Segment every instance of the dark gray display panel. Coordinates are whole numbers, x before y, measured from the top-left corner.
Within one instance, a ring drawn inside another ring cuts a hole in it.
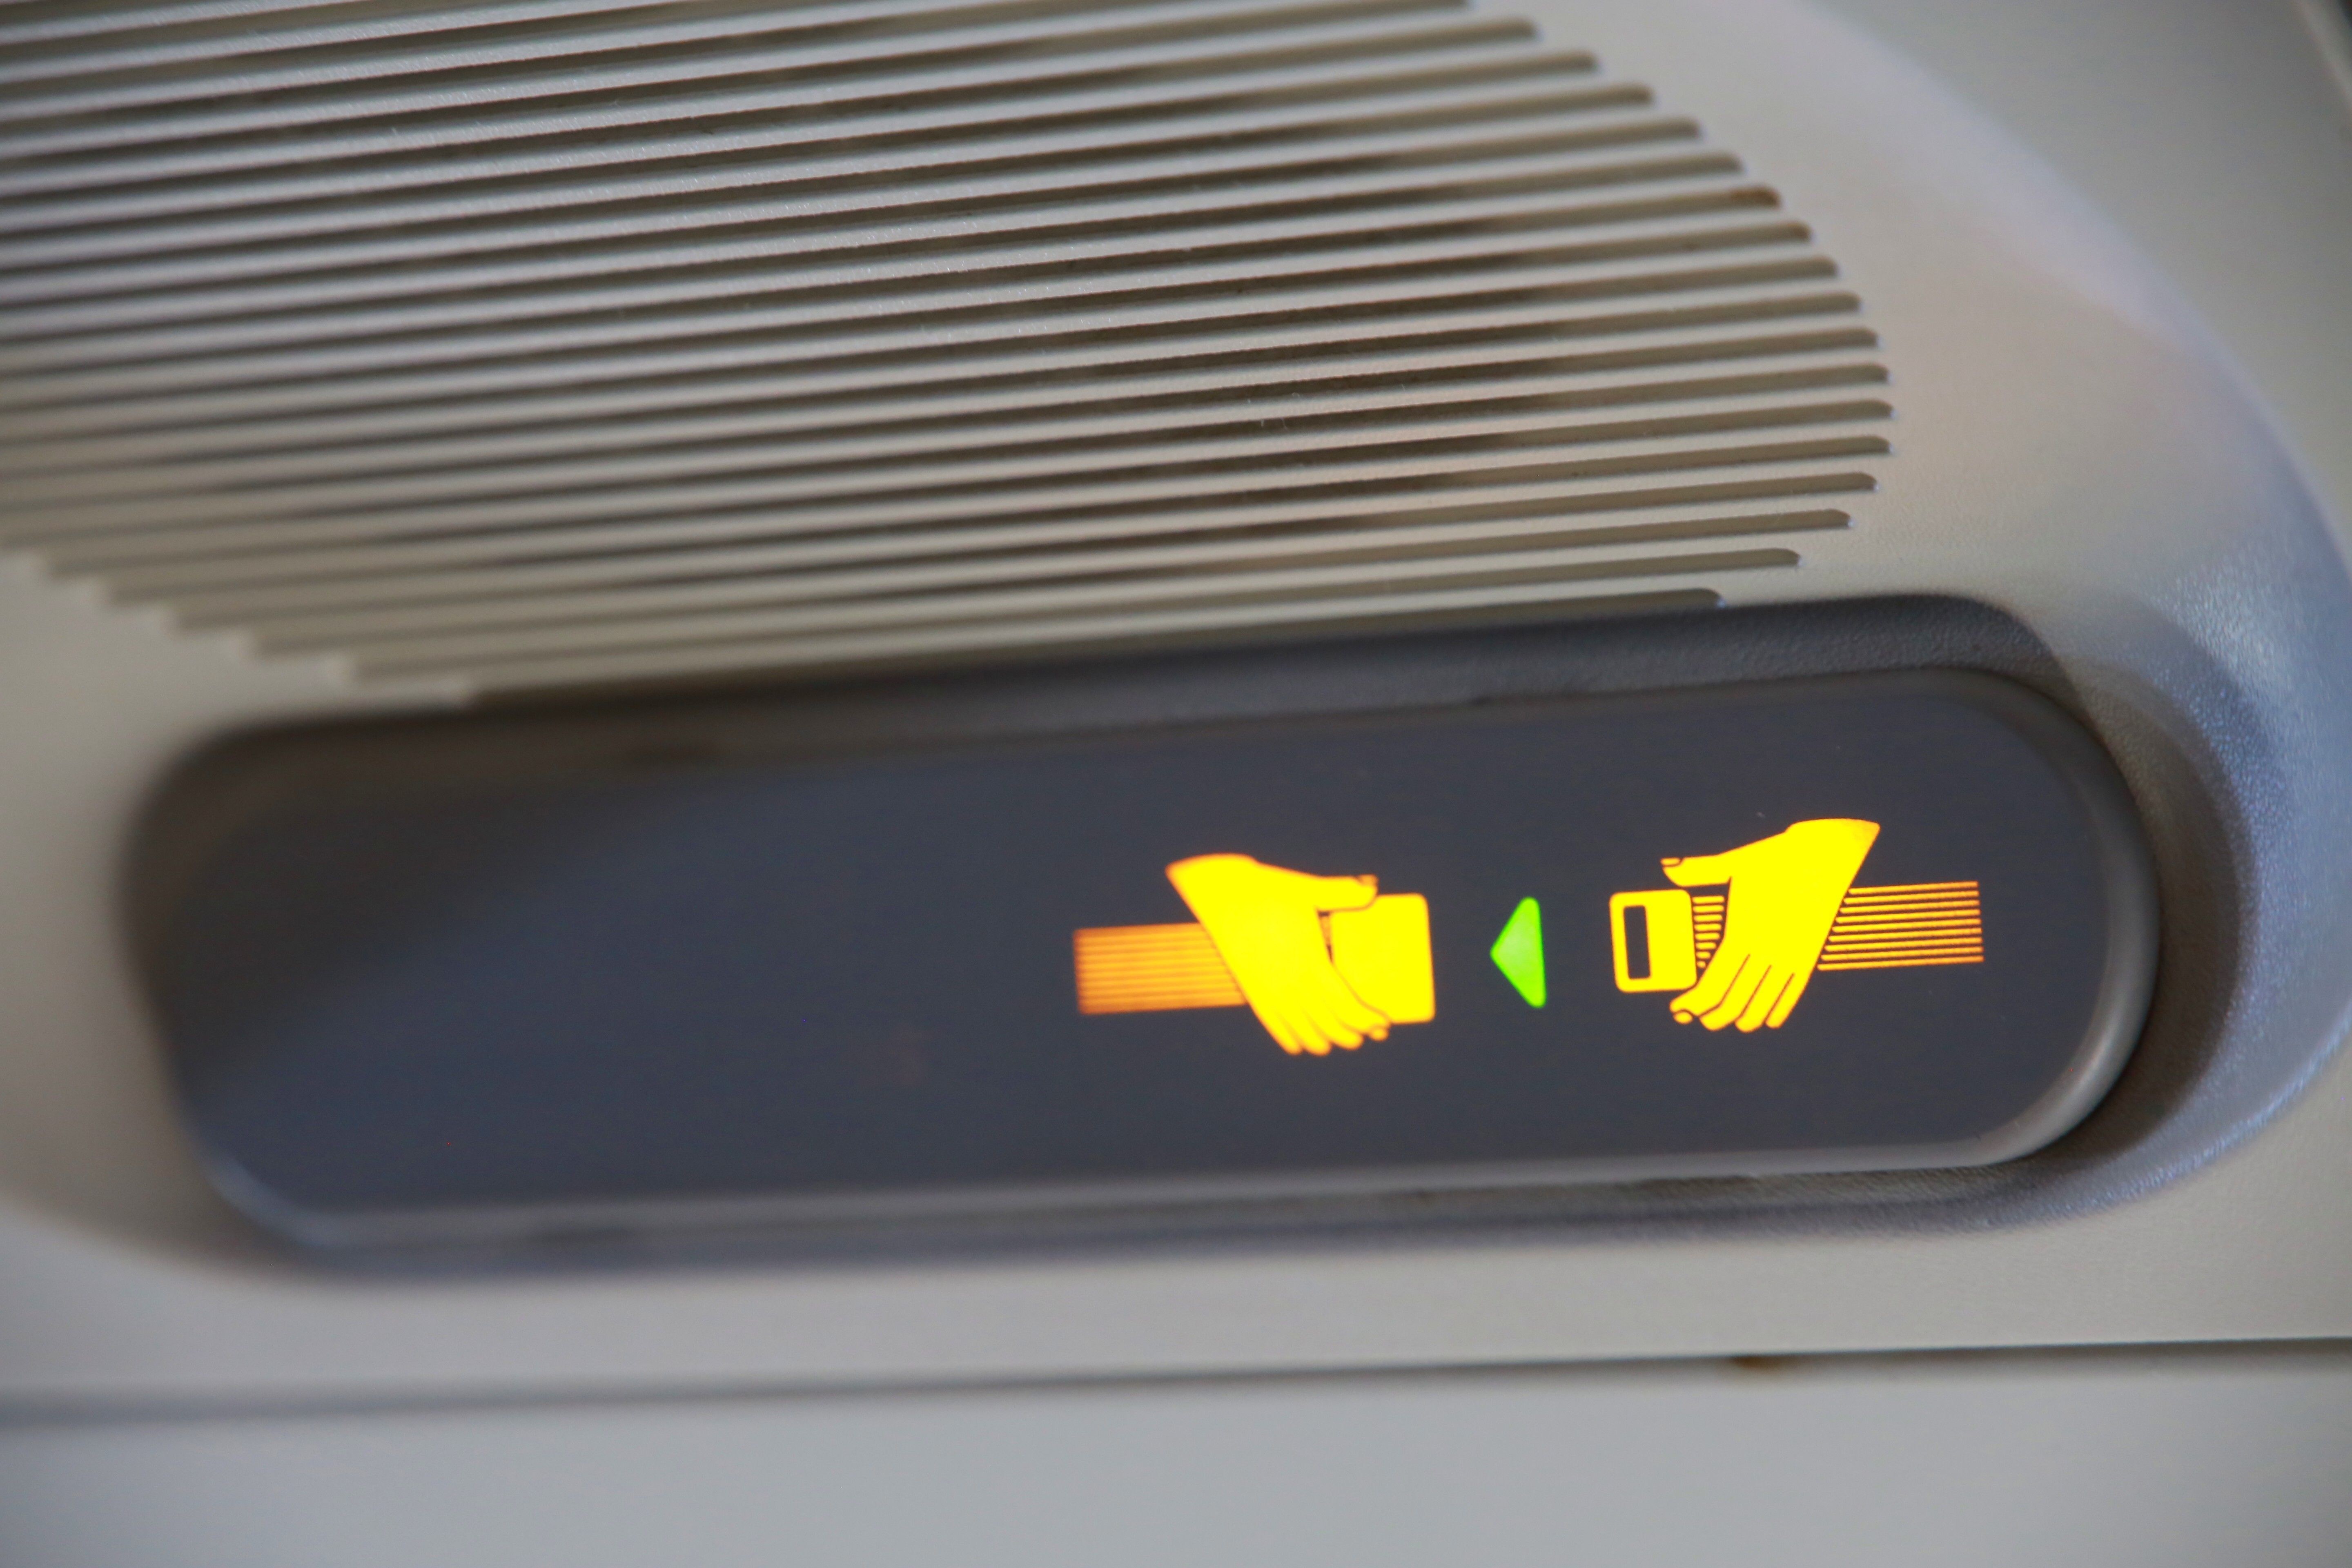
[[[298,1229],[743,1202],[786,1215],[1444,1184],[1971,1164],[2019,1155],[2059,1135],[2096,1100],[2131,1045],[2153,972],[2152,884],[2122,787],[2090,739],[2042,700],[1989,677],[1906,675],[627,773],[577,765],[466,767],[462,733],[389,771],[289,773],[214,831],[152,924],[150,973],[190,1121],[237,1196]]]

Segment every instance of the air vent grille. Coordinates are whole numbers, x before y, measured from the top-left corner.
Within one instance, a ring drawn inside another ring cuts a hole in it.
[[[192,1],[176,6],[0,5],[0,540],[194,627],[240,629],[265,650],[343,655],[362,675],[503,689],[818,667],[1525,606],[1709,603],[1725,575],[1795,565],[1802,534],[1843,527],[1887,445],[1877,342],[1806,229],[1694,124],[1513,18],[1430,0],[831,5]]]

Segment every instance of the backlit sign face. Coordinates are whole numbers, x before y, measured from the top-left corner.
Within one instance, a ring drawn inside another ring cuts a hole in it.
[[[1870,678],[858,756],[848,753],[625,775],[555,766],[315,775],[224,824],[184,882],[156,945],[154,981],[191,1121],[238,1193],[313,1228],[448,1214],[542,1214],[720,1200],[798,1215],[858,1205],[987,1203],[1972,1163],[2018,1155],[2060,1134],[2097,1099],[2132,1042],[2153,965],[2152,891],[2121,786],[2086,736],[2037,698],[1982,677]]]
[[[1619,991],[1679,991],[1671,1006],[1676,1022],[1748,1032],[1786,1023],[1817,970],[1921,967],[1985,962],[1979,888],[1974,881],[1858,889],[1853,882],[1879,830],[1874,822],[1818,818],[1721,855],[1664,858],[1661,869],[1678,888],[1612,896],[1609,937]],[[1167,874],[1201,923],[1081,930],[1074,940],[1078,1005],[1087,1014],[1247,1005],[1284,1051],[1320,1055],[1385,1037],[1391,1024],[1428,1022],[1436,1016],[1427,903],[1419,894],[1379,894],[1376,877],[1318,877],[1223,853],[1177,861]],[[1548,997],[1539,901],[1521,899],[1490,951],[1497,969],[1533,1008]]]

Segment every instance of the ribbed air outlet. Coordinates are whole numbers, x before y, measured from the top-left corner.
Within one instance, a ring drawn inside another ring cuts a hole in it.
[[[798,4],[205,0],[147,6],[23,2],[0,5],[0,540],[194,626],[242,628],[264,649],[341,653],[371,678],[437,678],[484,689],[827,666],[1334,622],[1384,624],[1493,606],[1708,603],[1724,575],[1796,564],[1795,535],[1842,527],[1885,445],[1876,342],[1805,229],[1695,126],[1515,19],[1433,0]]]

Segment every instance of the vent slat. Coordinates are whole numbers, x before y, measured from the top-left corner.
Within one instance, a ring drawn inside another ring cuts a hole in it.
[[[0,195],[201,181],[254,169],[329,169],[339,174],[492,153],[560,153],[613,147],[625,154],[655,129],[719,136],[783,124],[823,124],[862,115],[971,115],[1003,119],[1078,94],[1113,104],[1135,89],[1192,89],[1241,79],[1265,89],[1298,79],[1298,71],[1380,64],[1443,71],[1456,63],[1509,58],[1518,30],[1428,16],[1375,16],[1335,37],[1316,27],[1214,38],[1174,49],[1160,45],[1086,54],[1074,61],[961,66],[905,73],[884,82],[795,80],[787,94],[770,85],[694,87],[669,94],[618,94],[548,108],[475,108],[472,113],[409,113],[199,136],[180,135],[159,143],[23,156],[14,168],[0,159]],[[1590,69],[1590,57],[1531,54],[1552,68]],[[1601,87],[1622,104],[1650,100],[1642,86]]]
[[[1198,91],[1208,83],[1270,89],[1304,70],[1349,70],[1377,62],[1433,73],[1511,58],[1523,30],[1441,16],[1370,17],[1341,30],[1283,27],[1173,47],[1160,45],[1097,51],[1071,61],[949,68],[900,74],[883,83],[824,79],[795,82],[787,96],[772,88],[701,85],[674,93],[630,93],[532,107],[323,119],[314,124],[194,136],[184,122],[162,142],[41,155],[16,147],[16,167],[0,163],[0,195],[150,185],[174,180],[209,182],[242,170],[296,169],[345,175],[415,160],[435,161],[480,153],[560,153],[616,144],[625,157],[652,128],[719,137],[784,124],[849,127],[875,116],[971,115],[988,122],[1065,105],[1126,106],[1138,90]],[[1590,71],[1590,56],[1518,51],[1552,70]],[[1646,89],[1620,83],[1594,90],[1622,105],[1649,102]]]
[[[1582,363],[1703,363],[1715,350],[1737,358],[1758,333],[1854,314],[1860,302],[1848,292],[1807,288],[1710,302],[1569,318],[1534,288],[1497,307],[1494,291],[1418,302],[1423,309],[1317,313],[1215,306],[1175,320],[1058,332],[1038,330],[1007,340],[1003,325],[849,345],[856,352],[804,357],[797,364],[758,340],[513,363],[457,371],[237,388],[19,409],[0,419],[0,447],[26,462],[81,432],[115,431],[141,443],[178,437],[202,450],[228,450],[278,432],[320,429],[330,438],[488,426],[510,416],[529,423],[540,410],[591,407],[604,416],[714,398],[751,377],[791,396],[926,405],[929,395],[978,386],[1128,384],[1141,376],[1269,374],[1288,365],[1312,371],[1448,365],[1528,355],[1553,355]],[[1864,347],[1877,342],[1865,329],[1846,328]]]
[[[349,192],[205,218],[100,218],[34,209],[28,201],[0,211],[0,232],[29,236],[9,247],[8,268],[42,268],[205,250],[226,270],[325,273],[417,253],[368,248],[390,235],[438,258],[667,233],[796,224],[821,230],[902,226],[950,205],[1011,205],[1056,196],[1066,202],[1114,202],[1131,192],[1180,186],[1175,176],[1222,181],[1199,195],[1230,201],[1255,186],[1319,178],[1335,185],[1467,163],[1528,163],[1528,173],[1580,168],[1582,184],[1605,184],[1612,162],[1629,182],[1658,165],[1658,144],[1699,139],[1695,122],[1616,103],[1582,107],[1570,93],[1504,99],[1489,89],[1402,93],[1370,111],[1337,118],[1324,102],[1276,116],[1253,110],[1172,128],[1155,123],[1120,140],[1100,130],[940,141],[933,135],[782,157],[708,157],[619,177],[465,179],[443,171],[436,195],[356,202]],[[791,201],[718,203],[718,196],[767,191],[791,192]],[[87,295],[120,290],[121,266],[86,285]],[[562,221],[522,225],[522,214],[577,214]],[[173,279],[131,274],[137,290]],[[0,287],[15,290],[25,279],[0,277]]]
[[[1652,353],[1855,313],[1860,302],[1843,290],[1759,289],[1755,296],[1571,316],[1533,288],[1423,300],[1409,312],[1389,293],[1328,310],[1234,309],[1230,300],[1181,310],[1083,319],[1063,332],[991,321],[970,329],[850,342],[848,353],[811,356],[792,384],[809,395],[920,396],[961,370],[988,373],[992,379],[1121,377],[1166,367],[1200,373],[1286,360],[1305,363],[1386,363],[1393,358],[1506,346],[1614,354]],[[529,398],[602,386],[608,404],[647,389],[706,389],[725,374],[789,363],[773,340],[759,337],[612,353],[527,359],[454,370],[213,388],[141,398],[132,389],[113,400],[19,408],[0,417],[0,448],[38,448],[61,437],[91,430],[220,432],[225,445],[260,422],[322,414],[366,425],[421,420],[436,428],[504,407],[528,411]]]
[[[1079,0],[1078,11],[1008,24],[940,30],[913,51],[893,38],[809,48],[754,42],[740,29],[703,49],[667,53],[614,46],[591,48],[590,56],[619,57],[619,63],[583,66],[577,58],[547,58],[536,70],[509,68],[493,56],[391,57],[375,71],[352,75],[290,68],[274,91],[268,72],[194,73],[154,87],[129,80],[105,89],[0,100],[0,156],[46,156],[112,148],[151,137],[159,121],[187,140],[346,121],[477,112],[494,105],[534,102],[553,109],[610,94],[767,79],[780,89],[804,76],[874,83],[961,69],[986,79],[1033,69],[1039,59],[1085,58],[1097,51],[1157,52],[1203,39],[1460,8],[1450,0],[1338,0],[1285,7],[1253,0],[1173,0],[1126,8]],[[354,92],[352,79],[425,78],[418,85]],[[211,108],[223,99],[258,100],[258,107]],[[1503,24],[1493,36],[1525,35],[1524,25]]]
[[[1267,634],[1338,628],[1356,633],[1396,626],[1472,623],[1544,613],[1588,616],[1717,608],[1722,596],[1711,587],[1677,585],[1674,573],[1660,573],[1626,592],[1598,588],[1588,575],[1552,581],[1530,574],[1507,583],[1365,592],[1156,609],[1125,606],[1109,615],[1023,618],[828,637],[784,637],[753,635],[531,660],[476,663],[458,672],[380,661],[350,660],[357,677],[467,694],[487,691],[501,694],[774,676],[780,669],[816,674],[929,667],[1018,657],[1263,638]],[[1709,573],[1795,565],[1793,555],[1730,567],[1712,562]]]
[[[675,563],[661,580],[622,585],[584,586],[577,574],[531,589],[524,574],[504,571],[446,583],[442,595],[334,610],[299,600],[277,604],[247,599],[207,614],[203,606],[184,611],[190,625],[244,626],[273,650],[327,651],[446,637],[459,631],[557,623],[580,626],[723,607],[874,599],[1004,583],[1043,584],[1072,579],[1213,573],[1252,566],[1415,561],[1451,555],[1485,557],[1529,549],[1573,550],[1600,561],[1619,546],[1655,560],[1659,544],[1774,536],[1843,528],[1851,519],[1843,510],[1823,509],[1570,528],[1539,519],[1496,524],[1351,530],[1271,539],[1254,538],[950,561],[865,570],[753,572],[740,565],[707,577],[681,576]]]
[[[420,295],[565,284],[587,278],[759,262],[776,268],[808,268],[841,254],[866,265],[898,256],[931,257],[946,240],[969,245],[975,256],[1049,243],[1061,252],[1074,231],[1102,236],[1113,258],[1160,235],[1248,228],[1294,212],[1301,237],[1347,229],[1365,213],[1427,209],[1421,221],[1496,221],[1487,207],[1505,200],[1515,212],[1538,196],[1565,197],[1559,226],[1609,222],[1619,206],[1581,195],[1623,185],[1717,181],[1742,191],[1734,162],[1717,153],[1574,146],[1567,136],[1502,143],[1396,132],[1339,140],[1310,160],[1271,163],[1248,153],[1141,160],[1106,181],[1097,170],[1047,171],[1041,177],[939,181],[859,174],[857,191],[746,203],[676,205],[565,223],[391,226],[377,238],[121,261],[34,239],[8,247],[36,265],[0,277],[0,305],[52,304],[31,325],[39,338],[185,315],[235,316]],[[583,270],[575,247],[597,245],[598,270]],[[99,300],[79,312],[56,301]]]
[[[842,606],[711,610],[700,615],[645,620],[609,618],[592,626],[521,629],[392,646],[366,646],[347,651],[377,668],[442,673],[485,666],[754,636],[790,639],[899,627],[934,628],[962,622],[1013,621],[1176,604],[1229,605],[1254,601],[1279,602],[1413,587],[1621,581],[1794,565],[1797,556],[1783,548],[1611,559],[1589,551],[1496,552],[1468,560],[1370,563],[959,594]]]
[[[798,532],[946,525],[1111,509],[1147,509],[1227,497],[1236,501],[1302,491],[1342,496],[1397,486],[1465,490],[1493,485],[1547,484],[1559,490],[1632,477],[1874,457],[1888,449],[1884,437],[1852,435],[1773,440],[1769,420],[1756,419],[1730,429],[1587,444],[1572,433],[1554,433],[1543,445],[1465,443],[1395,457],[1357,446],[1318,464],[1182,462],[1123,467],[1107,462],[1024,473],[1018,465],[907,487],[895,473],[861,483],[766,476],[693,481],[619,493],[596,490],[399,510],[377,510],[205,528],[227,548],[578,527],[605,520],[630,524],[753,508],[789,519],[779,531]],[[75,519],[44,542],[56,559],[72,560],[84,535],[175,538],[203,526],[145,519],[127,509]],[[1726,445],[1726,436],[1748,437],[1746,445]]]
[[[185,5],[99,6],[74,0],[11,0],[0,13],[0,47],[20,48],[143,33],[154,38],[230,30],[240,39],[259,24],[291,29],[311,25],[332,28],[342,35],[391,38],[461,24],[465,18],[488,17],[504,21],[562,18],[643,9],[646,0],[509,0],[505,5],[452,5],[446,0],[194,0]],[[77,58],[98,58],[95,48],[84,43]],[[37,19],[17,20],[21,13],[36,13]]]
[[[619,138],[585,132],[476,139],[404,153],[317,142],[304,157],[274,142],[276,173],[228,174],[219,148],[189,172],[125,155],[91,169],[70,195],[28,194],[15,184],[27,171],[1,169],[0,233],[71,229],[224,213],[335,207],[366,195],[394,197],[415,191],[528,202],[550,177],[676,180],[680,187],[713,188],[739,164],[922,148],[988,150],[1024,139],[1093,138],[1097,147],[1262,130],[1282,123],[1311,124],[1347,106],[1462,100],[1492,104],[1498,114],[1532,97],[1587,118],[1648,115],[1649,94],[1623,85],[1568,85],[1590,74],[1590,59],[1472,44],[1415,24],[1375,55],[1267,69],[1250,60],[1231,70],[1202,65],[1182,80],[1110,89],[1061,89],[910,111],[902,94],[814,116],[804,107],[782,111],[764,96],[732,115],[705,111],[687,128]]]
[[[386,539],[371,532],[320,542],[313,528],[239,541],[245,548],[188,555],[185,543],[169,536],[100,536],[47,548],[48,557],[69,569],[94,569],[116,583],[168,590],[276,581],[318,581],[377,572],[443,572],[455,566],[513,566],[528,562],[626,555],[673,555],[690,570],[705,549],[753,544],[767,560],[832,562],[1030,548],[1253,529],[1354,527],[1366,521],[1473,521],[1489,517],[1579,517],[1690,505],[1745,505],[1796,496],[1847,496],[1872,489],[1871,474],[1845,463],[1739,463],[1734,455],[1711,473],[1585,486],[1570,492],[1556,480],[1501,476],[1489,484],[1435,491],[1419,479],[1389,487],[1305,487],[1192,496],[1188,505],[1094,510],[1080,505],[986,518],[958,508],[946,521],[930,514],[824,520],[763,510],[706,512],[526,531]],[[1883,442],[1868,442],[1859,456],[1875,456]]]
[[[1691,379],[1590,375],[1508,363],[1439,384],[1432,373],[1347,377],[1336,386],[1308,379],[1301,370],[1271,385],[1225,378],[1164,379],[1140,395],[1054,395],[1046,388],[961,400],[879,421],[814,398],[725,413],[660,415],[355,447],[312,445],[268,455],[202,456],[127,468],[107,461],[18,468],[11,495],[51,506],[159,495],[237,494],[279,512],[290,487],[338,478],[373,500],[415,499],[420,475],[431,494],[466,494],[469,471],[504,490],[560,479],[578,462],[623,453],[662,454],[672,466],[701,470],[707,455],[751,446],[775,458],[800,447],[820,447],[825,460],[943,455],[957,448],[995,450],[1014,444],[1132,441],[1140,420],[1171,442],[1244,426],[1300,431],[1319,424],[1538,409],[1551,413],[1708,402],[1727,407],[1769,406],[1825,388],[1881,384],[1886,373],[1874,362],[1784,363],[1775,356],[1730,373]]]
[[[1877,342],[1805,226],[1693,120],[1509,15],[1447,0],[688,0],[676,3],[189,0],[184,5],[0,10],[0,536],[59,574],[278,656],[341,656],[358,677],[475,691],[845,668],[1454,617],[1707,605],[1720,579],[1784,570],[1852,525],[1891,447]]]
[[[1380,419],[1279,417],[1236,423],[1228,416],[1202,428],[1157,419],[1147,435],[1124,421],[1074,436],[987,439],[987,432],[817,443],[795,452],[764,441],[624,456],[578,457],[550,465],[500,463],[476,468],[197,493],[179,486],[157,495],[40,497],[61,538],[87,531],[177,530],[210,523],[249,531],[280,521],[315,529],[404,533],[427,521],[466,531],[697,506],[713,493],[802,510],[861,497],[940,493],[1046,496],[1104,476],[1213,477],[1230,484],[1276,472],[1287,478],[1343,473],[1352,479],[1437,461],[1459,476],[1487,463],[1528,463],[1538,452],[1574,447],[1595,461],[1717,450],[1725,435],[1884,420],[1891,411],[1878,399],[1823,400],[1816,390],[1788,396],[1750,395],[1684,400],[1668,408],[1617,412],[1617,418],[1569,422],[1554,408],[1449,411],[1431,403]]]
[[[58,56],[24,61],[58,85],[0,100],[0,125],[208,101],[223,90],[284,102],[331,94],[349,97],[354,85],[383,81],[414,84],[389,89],[394,103],[446,95],[457,81],[476,102],[540,95],[551,80],[566,91],[620,89],[738,74],[746,68],[896,75],[909,59],[970,52],[1064,53],[1096,40],[1170,40],[1235,28],[1255,30],[1270,16],[1322,20],[1460,9],[1460,0],[1327,0],[1322,4],[1236,5],[1230,0],[847,0],[841,4],[740,7],[679,5],[646,8],[627,23],[578,12],[561,28],[491,25],[438,29],[407,50],[384,50],[372,38],[301,40],[295,33],[248,33],[234,39],[238,47],[142,61],[135,49],[70,61]]]
[[[1842,508],[1803,504],[1808,487],[1842,500],[1834,475],[1781,487],[1783,494],[1747,498],[1776,510],[1735,511],[1719,497],[1715,506],[1641,504],[1578,512],[1523,500],[1442,512],[1361,513],[1305,526],[1143,531],[1132,524],[1085,532],[1066,528],[1041,544],[1037,529],[806,542],[677,552],[614,552],[531,562],[493,557],[442,568],[316,574],[269,584],[239,579],[225,589],[113,579],[117,595],[130,602],[170,603],[194,626],[315,633],[323,647],[336,639],[326,628],[499,624],[506,619],[582,619],[574,608],[609,594],[644,604],[646,595],[688,589],[705,602],[819,600],[930,591],[936,588],[1220,566],[1231,563],[1403,558],[1479,552],[1494,547],[1611,548],[1844,529],[1852,515]]]
[[[149,23],[142,40],[110,48],[42,49],[40,37],[11,37],[9,28],[0,25],[0,45],[16,45],[0,64],[0,84],[87,75],[128,78],[158,67],[200,62],[239,63],[251,71],[257,58],[289,61],[294,85],[319,80],[330,49],[354,53],[349,70],[406,73],[436,57],[514,61],[584,53],[583,43],[597,39],[600,49],[628,48],[740,36],[745,26],[742,7],[687,4],[602,4],[544,0],[540,3],[395,9],[366,5],[313,6],[311,17],[282,15],[268,28],[251,26],[253,16],[279,7],[246,5],[224,26],[203,26],[194,16]],[[1011,8],[943,5],[940,0],[861,0],[856,5],[794,6],[778,12],[803,29],[845,22],[915,24]],[[424,41],[427,47],[397,53],[381,47],[392,39]],[[529,25],[550,21],[571,24],[552,36]],[[462,40],[457,50],[434,40]]]
[[[364,392],[377,390],[381,374],[558,356],[576,362],[599,350],[756,334],[772,340],[754,360],[772,363],[784,336],[812,355],[876,354],[936,346],[958,334],[967,341],[1003,341],[1013,322],[1061,335],[1217,331],[1267,315],[1427,314],[1539,295],[1565,331],[1580,321],[1608,324],[1625,312],[1573,311],[1572,304],[1681,294],[1673,309],[1692,312],[1724,301],[1708,296],[1818,290],[1834,269],[1820,257],[1715,258],[1581,278],[1577,247],[1531,249],[1514,237],[1478,244],[1388,242],[1366,235],[1364,246],[1337,252],[1307,243],[1307,255],[1285,255],[1276,238],[1186,268],[1181,248],[1142,252],[1134,269],[1056,268],[1049,259],[977,280],[943,268],[923,278],[867,282],[852,270],[776,305],[755,300],[662,311],[612,302],[509,329],[466,322],[456,330],[366,331],[318,346],[265,346],[242,353],[204,331],[143,340],[163,353],[142,354],[128,331],[77,349],[75,359],[21,374],[8,390],[10,403],[103,401],[182,384],[213,388],[367,375]],[[35,342],[20,349],[29,362],[46,346]],[[1758,247],[1793,246],[1786,234]]]

